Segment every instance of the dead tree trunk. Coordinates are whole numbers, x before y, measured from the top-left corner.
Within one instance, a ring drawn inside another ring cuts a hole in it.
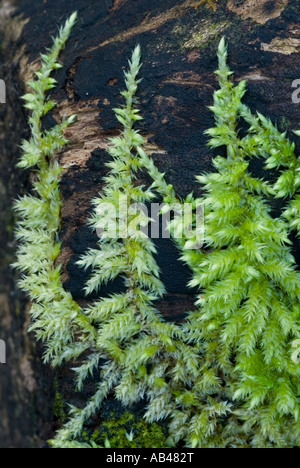
[[[54,388],[52,372],[41,364],[41,350],[36,347],[33,336],[27,335],[28,317],[28,304],[16,286],[16,274],[8,267],[14,258],[12,201],[29,188],[28,176],[15,168],[20,140],[28,135],[25,115],[20,99],[27,80],[32,79],[33,72],[38,66],[40,52],[50,44],[50,36],[56,34],[57,28],[76,8],[79,12],[79,20],[63,56],[64,68],[57,72],[58,87],[54,94],[60,105],[45,121],[45,126],[50,126],[64,114],[78,113],[78,122],[67,132],[72,145],[59,157],[65,169],[61,185],[63,196],[62,227],[61,236],[63,248],[60,260],[63,265],[64,285],[81,304],[85,300],[83,290],[86,275],[75,265],[79,256],[97,241],[86,226],[91,200],[99,191],[105,171],[107,138],[118,133],[118,127],[112,109],[118,106],[123,85],[122,71],[134,46],[139,42],[143,50],[143,79],[140,92],[141,106],[144,117],[141,127],[148,140],[147,149],[167,178],[183,196],[193,191],[200,192],[194,175],[209,170],[213,154],[208,148],[204,131],[213,125],[213,116],[208,109],[218,82],[214,74],[216,67],[216,48],[221,36],[226,35],[230,49],[230,64],[237,80],[248,79],[247,103],[252,109],[270,117],[283,130],[299,129],[300,107],[292,103],[293,81],[300,78],[300,30],[297,22],[300,0],[116,0],[75,0],[71,2],[54,0],[18,0],[0,2],[1,76],[7,83],[7,104],[0,104],[0,250],[0,338],[7,342],[7,365],[0,365],[0,447],[38,446],[52,434],[57,424],[53,409]],[[187,286],[189,273],[178,260],[178,253],[170,240],[158,241],[159,262],[169,294],[159,307],[169,320],[181,320],[185,312],[193,307],[193,296]],[[261,175],[263,169],[254,166],[254,171]],[[68,385],[63,391],[68,393]]]

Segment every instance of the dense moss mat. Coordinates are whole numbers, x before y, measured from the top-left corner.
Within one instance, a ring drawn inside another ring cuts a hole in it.
[[[194,189],[196,194],[199,189],[194,179],[194,174],[209,170],[213,153],[206,146],[207,140],[203,132],[212,125],[212,116],[206,108],[211,102],[212,90],[218,87],[212,72],[216,69],[215,49],[220,36],[225,33],[231,44],[231,63],[238,79],[248,76],[248,91],[246,102],[251,108],[271,117],[284,130],[298,127],[299,113],[296,106],[291,104],[291,81],[300,76],[300,63],[298,54],[287,55],[263,50],[261,44],[270,44],[274,38],[288,39],[291,35],[290,30],[300,6],[299,0],[292,0],[280,16],[261,26],[250,19],[245,20],[226,9],[226,0],[219,0],[216,13],[202,4],[197,10],[193,7],[185,9],[183,14],[171,17],[167,12],[176,6],[180,9],[185,2],[176,0],[153,0],[150,8],[148,0],[136,2],[119,2],[119,8],[115,8],[113,0],[104,1],[92,0],[87,3],[82,0],[51,2],[20,0],[17,15],[21,14],[28,22],[21,36],[11,47],[11,55],[15,52],[14,73],[24,73],[17,54],[18,50],[25,45],[23,59],[29,53],[29,65],[37,59],[42,47],[49,45],[49,36],[56,33],[56,24],[77,8],[80,12],[81,19],[77,34],[71,41],[65,62],[67,66],[56,74],[60,84],[55,97],[76,106],[96,101],[99,111],[99,127],[104,137],[114,134],[117,130],[112,108],[118,106],[118,84],[122,78],[123,59],[139,41],[144,49],[144,74],[147,78],[142,83],[142,109],[145,116],[144,130],[150,131],[149,141],[158,151],[154,156],[159,166],[181,195]],[[81,253],[96,244],[97,239],[87,234],[82,225],[89,209],[85,200],[85,192],[87,188],[96,195],[103,173],[100,166],[95,172],[96,158],[91,151],[91,158],[85,166],[76,161],[65,173],[62,185],[65,206],[69,199],[77,207],[76,216],[66,207],[61,234],[64,250],[69,252],[65,266],[65,285],[78,299],[83,300],[84,275],[80,276],[74,266],[80,252],[75,252],[77,238],[81,239],[80,249]],[[160,243],[160,263],[165,278],[169,278],[171,273],[176,279],[176,285],[170,281],[168,285],[171,298],[169,309],[173,307],[174,299],[180,298],[182,305],[175,310],[178,317],[186,307],[186,272],[180,264],[173,249],[173,263],[169,261],[169,251]],[[162,13],[163,20],[156,29],[145,29],[138,27],[147,16],[147,25]],[[209,37],[199,38],[199,32],[208,21],[211,25]],[[16,147],[5,150],[5,161],[9,161],[16,151]],[[262,175],[262,166],[256,165],[257,174]],[[121,34],[128,31],[132,32],[122,38]],[[283,114],[287,118],[281,126]],[[14,141],[21,141],[18,133]],[[62,393],[71,391],[65,387]],[[111,42],[112,37],[120,38]],[[105,99],[111,103],[106,106]]]
[[[116,417],[113,411],[105,422],[104,421],[98,429],[96,429],[90,438],[87,433],[85,433],[87,442],[92,441],[101,446],[105,445],[106,440],[108,439],[112,448],[163,448],[167,447],[167,432],[165,427],[156,423],[150,424],[138,417],[138,415],[130,412],[126,412],[120,417]]]

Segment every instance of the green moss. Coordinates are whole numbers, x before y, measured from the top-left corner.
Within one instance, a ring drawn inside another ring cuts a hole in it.
[[[82,437],[83,441],[88,443],[90,440],[89,436],[87,431],[83,431],[82,433]]]
[[[291,123],[289,119],[284,116],[283,115],[280,119],[279,124],[279,129],[283,132],[288,131],[291,127]]]
[[[217,9],[217,4],[219,0],[200,0],[194,4],[194,6],[196,9],[205,4],[207,8],[212,8],[215,12]]]
[[[204,20],[196,26],[185,40],[182,46],[185,49],[192,49],[206,47],[210,43],[223,35],[225,30],[229,27],[230,23],[225,21],[219,23],[215,23],[211,24],[210,21]]]
[[[105,441],[108,439],[112,448],[163,448],[167,447],[167,433],[166,428],[156,423],[150,424],[145,421],[140,419],[135,415],[129,412],[125,412],[121,417],[117,418],[111,413],[110,419],[102,424],[93,434],[90,440],[101,446],[105,445]]]
[[[60,395],[58,382],[59,381],[55,380],[54,385],[55,393],[53,405],[53,412],[55,416],[58,420],[60,424],[63,424],[66,419],[66,414],[64,408],[64,401],[61,394]]]

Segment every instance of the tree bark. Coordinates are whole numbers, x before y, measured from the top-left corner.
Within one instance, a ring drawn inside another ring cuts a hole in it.
[[[213,152],[207,148],[207,138],[203,132],[213,125],[213,116],[208,107],[212,102],[212,95],[218,85],[214,71],[217,67],[216,50],[220,38],[225,35],[229,45],[231,67],[235,72],[235,80],[248,80],[248,91],[245,101],[253,111],[258,111],[269,117],[292,137],[292,129],[299,128],[300,107],[292,102],[292,82],[300,77],[300,30],[297,22],[300,0],[213,0],[207,1],[183,0],[76,0],[70,2],[63,0],[18,0],[0,2],[1,62],[1,77],[7,84],[7,104],[0,104],[0,230],[0,338],[7,342],[7,365],[0,365],[0,447],[39,446],[53,434],[58,418],[52,413],[55,388],[53,373],[41,363],[42,348],[36,346],[33,336],[27,333],[29,304],[16,286],[16,274],[9,266],[14,258],[15,245],[13,239],[14,217],[12,213],[12,201],[29,189],[29,177],[15,168],[21,139],[29,135],[20,97],[25,89],[25,85],[39,65],[39,55],[51,42],[50,35],[56,35],[57,27],[76,9],[79,13],[79,20],[62,58],[65,66],[55,74],[59,84],[53,95],[59,104],[53,114],[45,119],[44,126],[51,126],[65,114],[78,114],[78,121],[66,133],[72,144],[58,157],[65,168],[61,184],[63,199],[61,238],[64,246],[59,260],[63,265],[63,284],[81,304],[86,304],[83,289],[87,275],[75,265],[84,250],[95,246],[97,239],[86,225],[92,198],[99,192],[106,170],[108,137],[118,134],[119,128],[112,109],[121,104],[120,93],[124,86],[123,70],[134,46],[140,42],[143,52],[142,80],[140,91],[141,110],[145,118],[140,127],[147,138],[147,150],[180,195],[185,196],[192,191],[199,195],[199,187],[194,176],[210,169]],[[194,297],[187,285],[190,272],[180,263],[178,253],[170,240],[158,240],[158,259],[168,294],[158,306],[168,320],[180,321],[193,306]],[[259,162],[254,162],[252,169],[257,175],[266,176]],[[63,396],[69,395],[70,381],[62,389]],[[109,291],[118,290],[119,284],[109,286]]]

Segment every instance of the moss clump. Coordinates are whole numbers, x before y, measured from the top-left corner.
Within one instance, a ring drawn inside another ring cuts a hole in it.
[[[108,439],[112,448],[163,448],[167,447],[167,433],[166,428],[156,423],[150,424],[145,421],[140,419],[135,415],[129,412],[125,412],[121,417],[116,418],[112,412],[108,421],[106,421],[92,434],[91,441],[103,447]]]
[[[212,8],[215,12],[217,10],[217,6],[216,3],[220,0],[203,0],[199,1],[192,5],[196,8],[196,9],[200,7],[201,5],[206,4],[207,9],[208,8]]]
[[[229,27],[229,23],[225,21],[215,24],[210,24],[210,21],[204,20],[199,24],[197,24],[196,28],[191,32],[189,37],[186,40],[183,45],[183,49],[191,49],[198,48],[200,49],[208,45],[217,38],[222,35],[223,35],[225,30]]]
[[[66,419],[66,414],[64,408],[64,402],[62,396],[59,391],[59,386],[57,380],[56,380],[54,384],[54,389],[55,393],[53,405],[53,413],[55,417],[56,417],[60,424],[63,424]]]
[[[287,117],[283,116],[280,119],[279,123],[279,127],[280,131],[285,132],[287,132],[291,127],[291,123],[289,119]]]

